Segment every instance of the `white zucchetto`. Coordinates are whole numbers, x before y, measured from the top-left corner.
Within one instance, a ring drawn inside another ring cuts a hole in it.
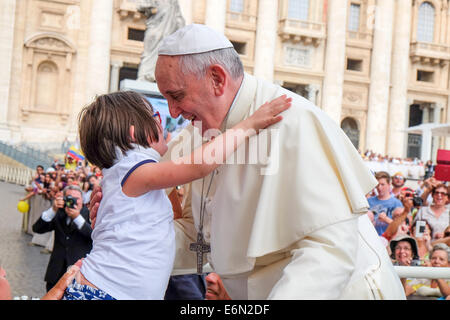
[[[222,34],[205,25],[197,24],[190,24],[178,30],[172,34],[163,38],[158,50],[158,55],[170,55],[168,56],[202,53],[220,49],[233,47],[232,43]]]

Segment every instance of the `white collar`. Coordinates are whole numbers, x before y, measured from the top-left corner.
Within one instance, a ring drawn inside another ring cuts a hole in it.
[[[115,146],[116,158],[114,161],[114,165],[125,157],[129,155],[130,152],[134,152],[141,153],[146,155],[153,160],[157,162],[159,162],[161,158],[161,155],[154,149],[150,147],[144,147],[136,144],[132,144],[133,148],[127,151],[125,155],[122,152],[120,148],[116,147]]]

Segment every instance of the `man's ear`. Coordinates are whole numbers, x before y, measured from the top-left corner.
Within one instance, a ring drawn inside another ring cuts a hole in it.
[[[222,66],[218,65],[219,64],[214,64],[209,67],[209,75],[210,75],[213,87],[214,93],[216,96],[220,96],[224,94],[226,84],[228,75]]]
[[[133,125],[131,125],[129,129],[130,138],[132,142],[135,142],[135,138],[134,133],[135,129]]]

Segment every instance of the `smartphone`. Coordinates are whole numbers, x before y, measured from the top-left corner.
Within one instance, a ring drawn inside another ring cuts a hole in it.
[[[425,233],[426,222],[420,220],[416,222],[415,231],[415,236],[416,238],[420,238],[423,237],[424,231]]]

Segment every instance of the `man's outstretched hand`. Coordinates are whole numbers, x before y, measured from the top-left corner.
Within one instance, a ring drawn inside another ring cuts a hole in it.
[[[100,186],[95,186],[91,194],[91,196],[88,208],[90,213],[91,226],[94,230],[98,210],[102,196],[102,190]]]
[[[62,299],[63,296],[66,289],[71,282],[72,282],[79,270],[79,266],[73,265],[60,279],[52,289],[45,295],[40,299],[43,300],[58,300]]]
[[[215,273],[211,273],[207,275],[205,279],[207,284],[207,288],[205,296],[206,301],[207,300],[231,300],[225,288],[219,275]]]

